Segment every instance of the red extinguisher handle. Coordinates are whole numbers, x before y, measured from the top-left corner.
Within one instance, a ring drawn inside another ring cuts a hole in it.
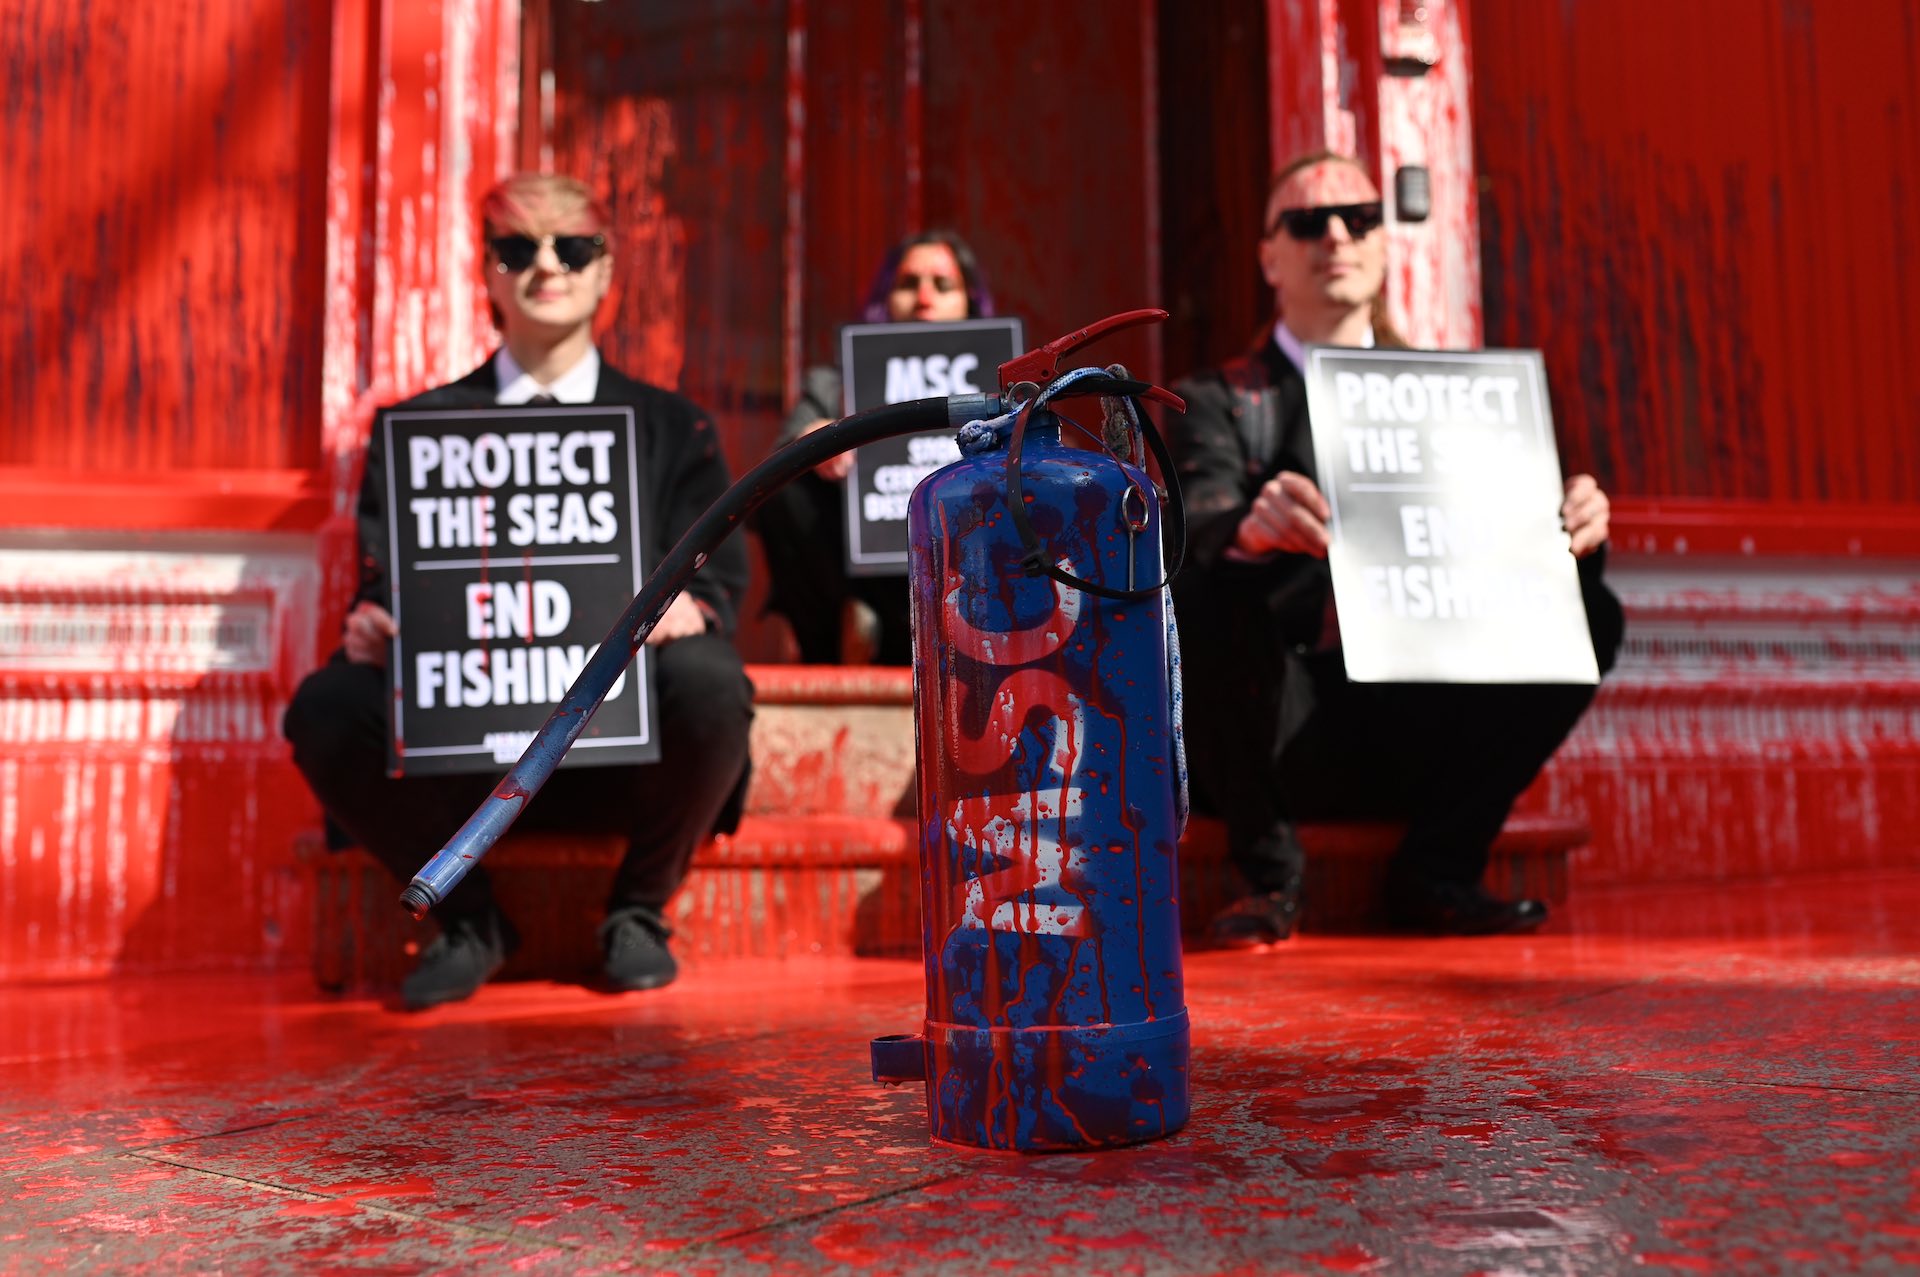
[[[1060,337],[1000,365],[998,372],[1003,397],[1020,383],[1027,382],[1044,387],[1056,378],[1060,361],[1075,351],[1121,329],[1159,322],[1169,318],[1169,312],[1158,308],[1142,308],[1111,315]],[[1142,397],[1177,408],[1183,405],[1167,392],[1155,387],[1143,393]]]

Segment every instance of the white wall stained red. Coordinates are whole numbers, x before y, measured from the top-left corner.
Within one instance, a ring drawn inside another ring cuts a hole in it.
[[[31,301],[0,314],[7,419],[0,433],[0,979],[79,977],[117,971],[304,964],[309,911],[293,848],[319,817],[278,736],[287,695],[330,646],[354,577],[350,512],[372,408],[469,368],[490,344],[469,213],[479,192],[513,166],[519,82],[518,0],[341,0],[319,7],[282,0],[213,0],[184,22],[170,9],[29,4],[21,19],[32,38],[8,45],[9,119],[0,169],[19,216],[5,219],[0,288]]]
[[[299,959],[304,952],[306,909],[291,853],[296,834],[312,821],[311,807],[286,761],[277,726],[290,678],[313,663],[317,570],[309,537],[252,538],[248,548],[129,549],[63,536],[13,534],[0,547],[0,805],[0,977],[72,978],[153,967],[232,967]]]

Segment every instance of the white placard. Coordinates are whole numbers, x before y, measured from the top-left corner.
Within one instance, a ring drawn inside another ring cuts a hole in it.
[[[1347,674],[1355,682],[1597,683],[1599,677],[1569,538],[1561,527],[1562,482],[1541,358],[1537,351],[1430,352],[1314,346],[1308,348],[1306,378],[1319,481],[1331,508],[1329,555]]]

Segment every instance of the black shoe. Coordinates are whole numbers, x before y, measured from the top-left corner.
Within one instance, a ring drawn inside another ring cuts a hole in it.
[[[598,931],[605,958],[602,973],[607,985],[618,991],[636,991],[657,988],[673,982],[677,975],[677,964],[666,944],[670,931],[657,911],[635,905],[611,913]]]
[[[1212,946],[1222,948],[1248,948],[1281,942],[1291,937],[1299,906],[1298,893],[1291,890],[1251,894],[1242,898],[1214,917],[1209,925],[1207,935]]]
[[[1530,932],[1545,924],[1549,912],[1545,903],[1535,899],[1501,900],[1478,887],[1447,883],[1426,883],[1390,889],[1388,898],[1389,914],[1396,927],[1438,935],[1477,936]]]
[[[444,924],[441,934],[427,947],[414,969],[405,978],[401,987],[401,1003],[406,1010],[418,1010],[471,997],[479,987],[499,971],[511,951],[518,946],[518,934],[504,917],[494,914],[453,920]]]

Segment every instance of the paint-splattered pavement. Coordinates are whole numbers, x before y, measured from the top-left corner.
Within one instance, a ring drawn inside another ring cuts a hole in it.
[[[1094,1273],[1893,1272],[1920,1262],[1920,874],[1639,893],[1584,893],[1556,926],[1533,938],[1467,941],[1306,938],[1266,953],[1189,955],[1189,1003],[1195,1027],[1195,1118],[1182,1135],[1125,1152],[1032,1158],[930,1147],[918,1090],[882,1090],[866,1080],[868,1038],[917,1028],[923,997],[916,964],[873,961],[694,966],[668,991],[613,998],[550,983],[493,985],[471,1003],[418,1016],[313,994],[304,979],[188,978],[0,989],[0,1271],[1025,1272],[1047,1267]]]

